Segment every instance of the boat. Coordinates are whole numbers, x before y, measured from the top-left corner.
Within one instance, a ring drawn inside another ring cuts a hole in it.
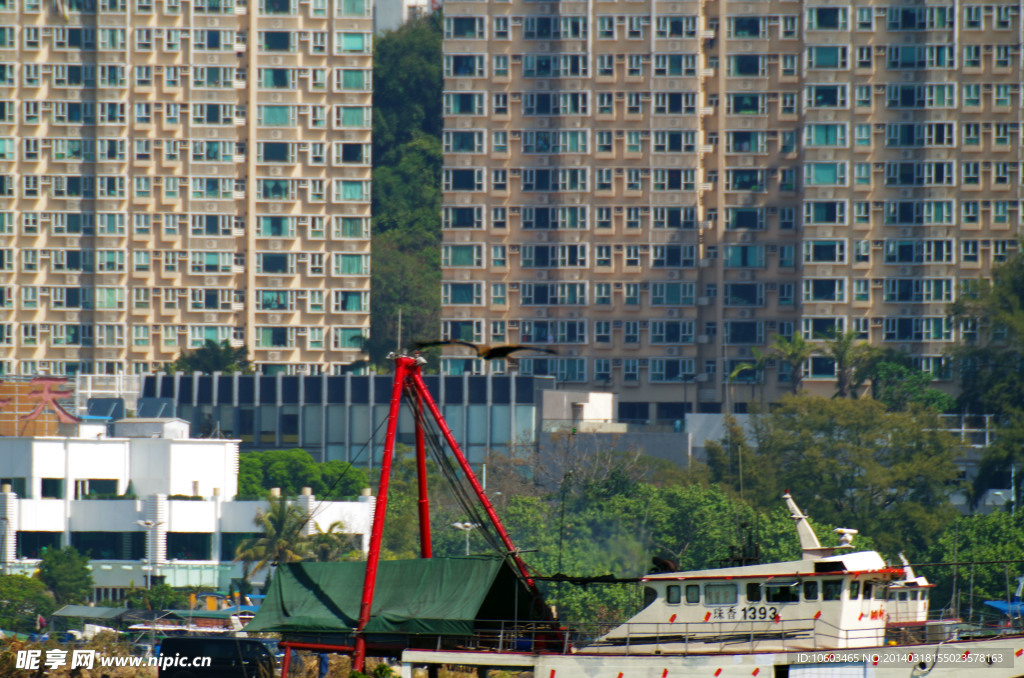
[[[482,647],[455,651],[408,649],[402,653],[402,678],[413,678],[413,668],[427,668],[430,676],[440,666],[456,666],[485,675],[488,670],[528,672],[538,678],[663,678],[701,676],[712,678],[895,678],[983,676],[987,678],[1013,678],[1024,676],[1024,635],[1003,633],[992,638],[960,637],[964,625],[957,619],[929,618],[929,592],[934,587],[905,561],[891,566],[875,551],[854,551],[852,542],[857,530],[838,528],[839,546],[822,546],[807,517],[788,493],[783,497],[795,522],[802,552],[800,560],[689,571],[655,572],[642,578],[647,605],[630,619],[585,644],[565,643],[563,648],[552,650],[551,644],[528,651],[481,651]]]
[[[563,628],[542,597],[534,574],[530,573],[422,379],[420,371],[424,358],[394,354],[395,373],[368,559],[339,586],[339,571],[312,571],[331,564],[288,564],[274,576],[277,590],[250,625],[252,629],[282,632],[283,672],[287,674],[292,649],[349,653],[355,670],[364,671],[368,650],[399,659],[401,678],[437,677],[445,666],[486,678],[491,671],[526,678],[928,678],[1024,678],[1024,637],[1019,628],[1003,628],[990,637],[966,629],[959,619],[931,619],[929,605],[930,583],[905,561],[891,565],[876,551],[854,551],[855,529],[837,528],[838,546],[822,546],[809,520],[788,492],[783,497],[800,540],[800,560],[760,564],[749,553],[722,567],[685,572],[658,558],[659,570],[641,578],[646,605],[629,620],[593,634]],[[471,512],[470,496],[480,502],[479,525],[494,527],[493,542],[508,573],[500,589],[514,616],[481,618],[482,611],[500,609],[481,600],[497,600],[478,591],[474,605],[460,604],[457,619],[448,617],[453,585],[466,593],[467,571],[486,570],[494,582],[498,570],[477,558],[432,559],[425,449],[441,455],[441,441],[447,442],[457,464],[439,461],[450,481],[458,474],[466,484],[464,508]],[[378,573],[397,423],[403,398],[414,411],[419,500],[421,559],[391,562]],[[429,609],[448,632],[423,623]],[[404,591],[411,580],[423,590],[410,598]],[[447,569],[462,574],[446,578],[426,572]],[[303,585],[286,585],[285,575]],[[378,583],[386,594],[375,598]]]

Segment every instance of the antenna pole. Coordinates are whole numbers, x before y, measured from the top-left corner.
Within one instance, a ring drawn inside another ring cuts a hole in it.
[[[410,370],[410,379],[417,393],[427,407],[453,452],[461,468],[474,490],[490,520],[495,527],[506,549],[511,556],[524,580],[534,595],[540,595],[534,580],[530,575],[524,562],[517,551],[495,510],[475,475],[427,388],[418,370]]]
[[[374,515],[355,642],[355,649],[353,657],[353,669],[359,672],[363,671],[366,652],[366,641],[363,631],[370,618],[380,554],[381,542],[388,500],[388,490],[403,386],[410,369],[415,363],[415,359],[398,355],[395,359],[395,369],[388,423],[380,472],[379,489],[374,511]]]
[[[429,502],[428,495],[425,441],[422,423],[423,415],[422,399],[417,392],[415,398],[416,411],[415,422],[415,436],[419,494],[418,503],[420,530],[421,558],[432,558],[432,552]],[[419,366],[412,367],[412,374],[419,374]]]

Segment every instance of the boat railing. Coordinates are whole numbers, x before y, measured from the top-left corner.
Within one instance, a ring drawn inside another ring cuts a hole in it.
[[[952,639],[955,630],[950,627],[935,628],[927,637],[891,635],[882,627],[863,629],[843,629],[821,618],[755,621],[729,621],[654,623],[632,622],[621,626],[612,624],[581,624],[563,627],[550,623],[525,624],[498,620],[478,623],[478,631],[459,646],[465,649],[502,652],[553,653],[651,654],[801,651],[877,647],[890,643],[939,642]],[[614,637],[604,637],[612,629],[620,630]]]

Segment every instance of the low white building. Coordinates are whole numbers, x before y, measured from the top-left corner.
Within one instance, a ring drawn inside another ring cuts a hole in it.
[[[232,578],[242,577],[242,564],[233,561],[236,545],[257,532],[256,512],[267,507],[266,501],[237,501],[238,440],[188,438],[189,423],[178,419],[128,419],[113,423],[113,435],[108,437],[106,424],[77,424],[62,437],[11,437],[0,439],[0,572],[32,574],[44,549],[70,545],[91,555],[96,599],[120,599],[130,587],[144,587],[151,580],[176,586],[207,586],[226,592]],[[375,501],[367,489],[357,502],[324,502],[307,492],[293,499],[310,518],[305,529],[311,534],[340,520],[347,534],[359,535],[364,552],[367,547]],[[253,579],[262,582],[265,572]]]

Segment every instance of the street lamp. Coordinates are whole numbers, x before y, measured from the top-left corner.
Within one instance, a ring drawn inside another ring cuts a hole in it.
[[[156,566],[156,529],[164,523],[161,521],[156,521],[155,520],[137,520],[136,523],[140,526],[145,528],[150,533],[150,537],[147,541],[147,547],[146,551],[150,571],[147,577],[147,591],[151,589]]]
[[[464,532],[465,532],[465,554],[466,556],[470,555],[470,534],[473,529],[480,527],[480,523],[473,523],[466,521],[468,522],[459,522],[451,523],[452,527]]]

